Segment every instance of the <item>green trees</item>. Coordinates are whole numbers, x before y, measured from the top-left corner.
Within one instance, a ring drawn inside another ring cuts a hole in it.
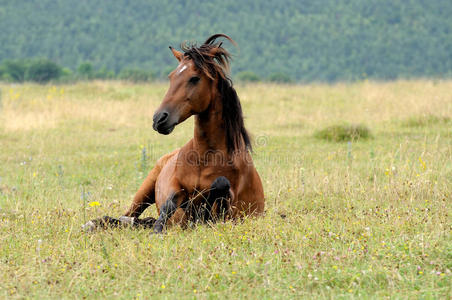
[[[0,66],[0,78],[4,80],[16,82],[31,81],[39,83],[45,83],[51,80],[57,79],[63,74],[63,70],[60,66],[53,62],[49,60],[45,59],[37,59],[33,60],[7,60],[3,62]]]
[[[261,80],[261,78],[255,73],[251,71],[242,71],[236,75],[236,77],[239,81],[246,82],[256,82]]]
[[[290,76],[283,72],[279,72],[273,73],[271,75],[266,78],[261,78],[260,76],[255,73],[251,71],[242,71],[237,74],[234,78],[239,81],[242,82],[254,82],[265,81],[279,83],[289,83],[293,82],[292,78]]]
[[[77,73],[80,78],[85,79],[91,79],[95,77],[95,72],[93,67],[91,63],[87,62],[83,62],[85,63],[81,63],[77,68]]]
[[[1,71],[3,80],[4,79],[9,80],[17,82],[23,82],[25,79],[27,68],[28,67],[26,61],[22,60],[5,60],[0,66]]]
[[[44,84],[50,81],[55,81],[60,79],[64,82],[80,80],[105,79],[117,79],[135,82],[142,82],[151,81],[155,78],[152,71],[129,68],[122,69],[118,74],[105,68],[95,69],[91,63],[87,62],[81,63],[74,72],[68,68],[64,68],[54,62],[47,59],[19,59],[17,60],[5,60],[0,66],[0,80],[15,82],[31,81]]]
[[[154,77],[153,73],[148,71],[137,69],[124,69],[118,74],[118,78],[124,80],[135,82],[142,82],[151,81]]]
[[[32,61],[28,67],[26,73],[26,80],[33,81],[39,83],[46,83],[52,80],[58,79],[62,74],[63,71],[61,67],[55,63],[49,60],[45,59],[37,59],[39,60]]]
[[[279,83],[291,83],[292,81],[291,77],[285,73],[281,72],[278,72],[271,74],[268,79],[269,81]]]
[[[389,79],[401,77],[452,76],[452,1],[398,0],[341,1],[331,0],[317,1],[283,0],[263,3],[258,0],[216,0],[210,1],[192,0],[189,4],[181,0],[170,1],[122,0],[108,1],[33,0],[29,1],[3,1],[0,7],[0,61],[21,58],[46,57],[74,71],[86,61],[90,62],[92,71],[75,72],[86,79],[101,77],[108,78],[125,70],[153,70],[160,78],[165,78],[169,69],[177,65],[168,49],[169,44],[176,47],[184,40],[201,42],[211,34],[221,32],[228,34],[239,44],[238,49],[224,43],[234,53],[233,76],[237,79],[239,73],[251,70],[260,78],[285,82],[289,78],[294,81],[322,81],[355,80],[364,78]],[[15,80],[24,80],[20,66],[13,64],[11,73]]]

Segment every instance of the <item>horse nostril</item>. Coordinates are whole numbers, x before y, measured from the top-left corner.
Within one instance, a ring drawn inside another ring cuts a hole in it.
[[[167,112],[163,112],[161,118],[160,117],[160,122],[165,122],[168,118],[169,114]]]
[[[169,114],[168,112],[163,112],[159,114],[157,119],[156,122],[157,124],[161,124],[165,122],[168,118]]]

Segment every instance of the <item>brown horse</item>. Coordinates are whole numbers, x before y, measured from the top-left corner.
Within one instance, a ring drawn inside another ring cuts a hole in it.
[[[251,158],[251,142],[244,125],[240,101],[228,75],[230,55],[216,39],[224,38],[235,44],[234,40],[223,34],[217,34],[210,37],[200,47],[194,46],[182,45],[182,52],[169,47],[179,63],[178,67],[169,74],[170,86],[160,106],[153,116],[153,129],[164,135],[170,134],[177,125],[193,115],[195,119],[194,137],[182,147],[160,158],[136,194],[132,204],[123,217],[116,219],[106,217],[88,222],[85,228],[91,229],[100,225],[119,225],[123,223],[147,225],[152,226],[155,233],[161,233],[167,224],[178,224],[185,225],[189,219],[207,221],[221,218],[236,219],[250,215],[261,215],[264,210],[264,197],[262,184]],[[156,204],[159,216],[157,220],[151,218],[138,219],[141,213],[152,203]]]

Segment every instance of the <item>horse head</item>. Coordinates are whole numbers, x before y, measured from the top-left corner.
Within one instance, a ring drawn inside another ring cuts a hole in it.
[[[207,39],[200,47],[186,45],[182,45],[182,52],[170,47],[170,49],[179,63],[176,69],[168,75],[170,86],[160,106],[155,113],[153,119],[153,128],[160,133],[166,135],[171,133],[177,124],[181,123],[191,116],[199,114],[207,110],[218,93],[218,80],[227,78],[230,55],[222,46],[222,43],[215,42],[217,38],[223,37],[235,44],[233,40],[227,36],[222,34],[216,34]]]

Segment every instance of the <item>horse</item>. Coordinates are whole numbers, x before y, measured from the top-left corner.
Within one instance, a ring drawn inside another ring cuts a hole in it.
[[[177,125],[194,115],[194,137],[180,148],[160,158],[147,176],[135,195],[132,203],[124,215],[117,219],[106,216],[89,222],[83,227],[89,229],[112,225],[117,226],[126,224],[153,228],[153,233],[162,233],[169,225],[178,224],[185,226],[189,220],[203,221],[238,220],[248,216],[258,216],[263,214],[265,203],[262,183],[251,156],[252,146],[249,134],[245,128],[242,110],[239,98],[229,76],[230,54],[218,40],[225,39],[236,45],[230,37],[224,34],[216,34],[211,36],[201,45],[182,43],[180,52],[170,46],[170,50],[178,62],[178,67],[169,74],[169,88],[161,104],[153,116],[153,129],[164,135],[169,135]],[[138,219],[144,210],[152,204],[156,205],[158,218]]]

